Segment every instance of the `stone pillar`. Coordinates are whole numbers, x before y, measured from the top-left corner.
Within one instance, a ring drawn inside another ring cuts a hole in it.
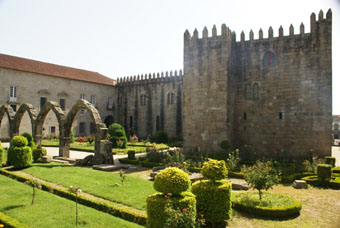
[[[66,137],[60,136],[59,141],[59,155],[60,157],[64,157],[69,158],[70,156],[69,147],[70,149],[70,137]]]

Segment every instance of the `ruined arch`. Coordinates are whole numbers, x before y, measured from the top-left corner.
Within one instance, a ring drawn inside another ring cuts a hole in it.
[[[20,106],[14,117],[13,126],[13,131],[14,135],[19,135],[19,129],[23,115],[24,115],[26,111],[29,115],[31,123],[32,131],[31,133],[34,138],[35,134],[35,121],[37,117],[37,110],[32,106],[34,105],[27,103],[25,103],[21,105]]]
[[[61,108],[60,107],[59,103],[52,101],[47,101],[45,105],[43,106],[36,119],[35,130],[34,128],[35,142],[37,144],[41,144],[43,125],[46,117],[48,113],[52,110],[56,117],[58,122],[59,128],[59,136],[63,136],[63,127],[65,120],[65,114]]]
[[[1,128],[1,124],[4,114],[6,114],[8,118],[9,122],[9,128],[10,130],[9,134],[10,136],[10,140],[13,136],[13,123],[15,115],[15,113],[14,111],[10,106],[6,105],[2,105],[0,108],[0,126]]]

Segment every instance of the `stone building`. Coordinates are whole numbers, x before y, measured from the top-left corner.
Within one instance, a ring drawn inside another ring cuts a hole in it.
[[[27,103],[32,104],[39,112],[47,101],[54,101],[59,103],[62,110],[68,112],[77,101],[78,99],[82,98],[91,102],[99,111],[103,120],[112,122],[113,117],[112,115],[114,91],[112,88],[114,80],[95,72],[88,71],[67,67],[16,57],[0,54],[0,89],[1,93],[0,100],[0,104],[7,104],[11,106],[14,111],[18,111],[21,104]],[[82,109],[77,115],[73,124],[73,131],[76,136],[94,134],[94,124],[86,109]],[[51,112],[49,112],[44,122],[43,131],[44,136],[59,134],[59,126],[55,115]],[[32,133],[32,128],[30,118],[26,111],[22,119],[19,130],[20,134],[27,132]],[[8,120],[1,120],[0,139],[5,140],[9,138],[9,124]],[[4,115],[4,119],[8,119],[7,115]]]
[[[144,138],[160,130],[166,131],[171,138],[183,139],[185,152],[199,147],[203,151],[216,150],[222,140],[229,140],[234,147],[258,156],[270,156],[279,155],[293,157],[306,157],[312,152],[320,156],[331,154],[332,133],[332,14],[330,9],[325,16],[321,10],[317,18],[313,12],[310,19],[310,33],[306,33],[302,23],[297,34],[291,25],[286,36],[281,26],[278,30],[278,35],[274,36],[273,27],[269,28],[267,38],[264,38],[262,28],[259,32],[259,38],[255,40],[253,30],[249,34],[249,40],[245,39],[244,31],[240,36],[240,41],[236,41],[236,33],[222,24],[220,35],[214,25],[211,36],[205,27],[201,37],[196,29],[192,35],[186,30],[184,34],[184,70],[140,75],[120,78],[115,85],[105,77],[96,73],[85,71],[89,76],[86,80],[72,77],[57,76],[47,72],[38,72],[21,69],[11,69],[1,66],[0,75],[16,75],[19,79],[9,79],[0,85],[7,89],[6,94],[11,94],[10,88],[15,81],[27,84],[30,89],[24,96],[32,96],[34,105],[39,107],[39,99],[48,92],[51,100],[58,101],[64,96],[69,99],[66,104],[73,105],[83,92],[88,97],[94,94],[102,117],[107,123],[116,122],[121,123],[129,134],[135,133],[140,137]],[[25,82],[23,76],[32,73],[32,81]],[[10,97],[6,96],[0,103],[11,103]],[[105,81],[97,82],[98,77]],[[2,83],[4,77],[0,77]]]
[[[339,139],[340,135],[340,115],[333,115],[332,127],[332,131],[333,139]]]

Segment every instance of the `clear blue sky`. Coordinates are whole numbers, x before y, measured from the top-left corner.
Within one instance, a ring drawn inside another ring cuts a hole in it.
[[[283,25],[285,36],[291,23],[295,28],[295,33],[299,32],[300,22],[304,23],[306,32],[310,32],[310,14],[314,11],[317,15],[321,8],[325,14],[330,7],[333,13],[333,114],[340,114],[340,90],[336,90],[340,84],[340,0],[302,0],[268,1],[240,0],[236,1],[220,0],[119,0],[29,0],[0,0],[0,53],[23,57],[68,66],[95,71],[115,79],[118,77],[180,69],[183,69],[183,34],[186,28],[192,33],[196,27],[201,32],[206,25],[210,35],[212,27],[215,23],[220,34],[220,26],[224,23],[236,32],[238,41],[240,32],[244,29],[247,39],[251,28],[258,38],[258,29],[263,28],[265,38],[270,25],[274,28],[274,36],[278,36],[278,26]]]

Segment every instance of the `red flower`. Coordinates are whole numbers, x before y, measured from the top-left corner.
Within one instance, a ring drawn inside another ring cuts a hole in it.
[[[186,212],[187,210],[187,208],[183,208],[183,212]]]

